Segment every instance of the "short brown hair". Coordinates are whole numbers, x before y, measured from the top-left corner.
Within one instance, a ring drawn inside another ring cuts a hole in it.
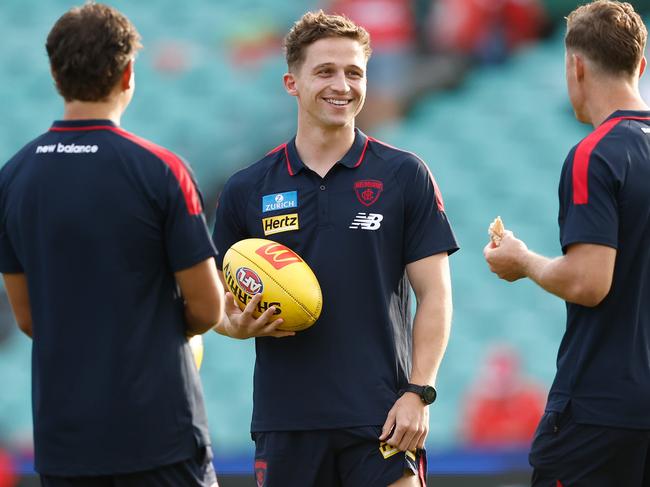
[[[368,33],[363,27],[359,26],[345,16],[328,14],[320,10],[316,12],[307,12],[293,25],[284,40],[284,45],[287,64],[290,70],[300,65],[304,60],[305,48],[320,39],[334,37],[345,37],[358,41],[362,47],[368,60],[371,54],[370,37]]]
[[[80,7],[74,7],[58,19],[47,37],[46,48],[57,89],[66,101],[104,101],[115,86],[127,65],[140,47],[140,36],[134,26],[125,16],[115,9],[106,5],[90,2]]]
[[[579,51],[605,71],[614,74],[626,73],[630,75],[634,74],[643,56],[647,38],[647,30],[642,20],[630,4],[608,0],[597,0],[574,10],[567,18],[567,32],[565,40],[566,48]]]

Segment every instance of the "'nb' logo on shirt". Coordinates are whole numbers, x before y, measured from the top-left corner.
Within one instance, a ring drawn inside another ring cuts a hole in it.
[[[351,229],[376,230],[380,228],[383,219],[383,215],[379,214],[359,212],[351,223],[349,227]]]

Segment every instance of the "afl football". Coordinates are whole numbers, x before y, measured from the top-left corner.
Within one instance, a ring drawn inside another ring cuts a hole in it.
[[[242,240],[231,246],[224,256],[223,265],[223,274],[228,290],[233,294],[238,305],[242,310],[255,294],[262,293],[262,299],[253,315],[257,317],[273,305],[276,309],[275,318],[283,318],[283,323],[277,328],[289,331],[300,331],[312,326],[320,315],[322,307],[322,294],[318,280],[309,266],[302,258],[289,248],[279,243],[265,239],[252,238]]]

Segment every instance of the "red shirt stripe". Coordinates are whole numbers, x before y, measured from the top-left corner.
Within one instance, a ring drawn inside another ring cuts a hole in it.
[[[355,168],[359,166],[362,162],[364,158],[368,145],[368,143],[370,139],[370,137],[367,137],[361,154],[359,159],[357,162],[353,167]]]
[[[573,203],[577,205],[583,204],[587,204],[589,199],[588,176],[589,162],[593,151],[597,145],[620,121],[628,119],[635,120],[649,120],[649,117],[617,117],[608,120],[599,126],[579,144],[575,152],[572,171]]]
[[[293,171],[290,163],[288,151],[287,146],[287,144],[284,144],[284,149],[286,162],[288,171],[290,176],[294,176],[295,173]]]
[[[199,215],[202,211],[201,202],[196,187],[188,169],[179,157],[172,152],[145,139],[131,133],[118,127],[103,125],[98,126],[64,127],[51,127],[49,131],[78,131],[101,130],[110,130],[135,143],[160,158],[170,169],[178,182],[182,192],[190,215]]]
[[[424,459],[424,455],[419,457],[418,468],[418,474],[421,485],[421,487],[425,487],[427,486],[426,477],[426,468]]]
[[[278,152],[286,147],[287,143],[283,143],[273,149],[266,154],[267,156],[275,153]]]

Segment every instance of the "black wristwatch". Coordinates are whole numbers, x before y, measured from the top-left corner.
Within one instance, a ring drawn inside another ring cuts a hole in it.
[[[422,386],[408,383],[406,387],[401,391],[402,393],[407,392],[411,392],[419,395],[423,403],[429,405],[435,401],[437,397],[437,391],[433,386],[427,385]]]

